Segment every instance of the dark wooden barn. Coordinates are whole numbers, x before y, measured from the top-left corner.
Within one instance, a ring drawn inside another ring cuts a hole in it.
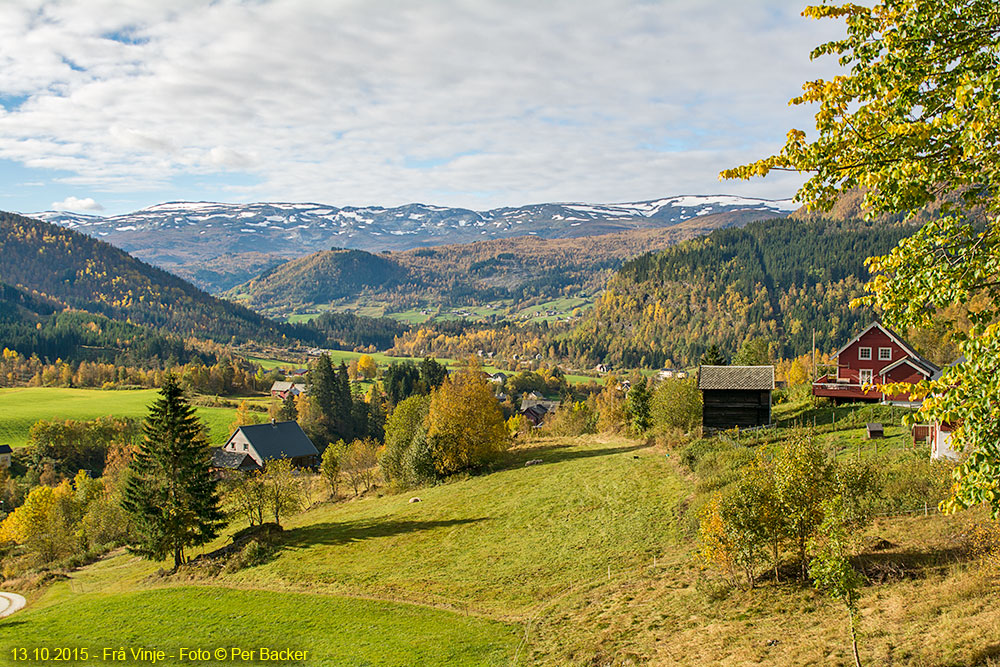
[[[700,366],[698,384],[703,396],[703,427],[707,430],[746,428],[769,425],[771,421],[771,394],[775,386],[773,365],[763,366]]]

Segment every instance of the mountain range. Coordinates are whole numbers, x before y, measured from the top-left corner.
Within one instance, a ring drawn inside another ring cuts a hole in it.
[[[631,230],[669,228],[695,219],[703,229],[740,226],[756,220],[786,216],[798,208],[791,200],[771,200],[721,195],[707,196],[677,196],[654,200],[613,204],[549,203],[491,209],[486,211],[418,204],[395,207],[339,207],[315,203],[267,203],[233,204],[205,202],[168,202],[123,215],[102,216],[53,211],[45,211],[26,215],[94,236],[188,280],[209,291],[218,293],[250,279],[286,260],[333,248],[400,251],[422,247],[525,236],[554,239],[594,236]]]

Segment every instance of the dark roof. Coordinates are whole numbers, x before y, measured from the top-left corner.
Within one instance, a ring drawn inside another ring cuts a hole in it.
[[[235,470],[246,470],[259,469],[259,467],[254,459],[248,454],[244,452],[235,452],[227,451],[221,448],[212,448],[212,468]]]
[[[285,458],[291,459],[308,456],[318,456],[319,452],[303,431],[297,422],[293,421],[275,422],[240,427],[237,432],[241,431],[263,460],[273,460]]]
[[[4,444],[6,445],[0,445],[0,454],[3,454],[12,453],[12,448],[8,445]]]
[[[774,366],[768,365],[766,366],[701,366],[699,370],[698,388],[702,390],[773,390],[775,385],[774,380]]]

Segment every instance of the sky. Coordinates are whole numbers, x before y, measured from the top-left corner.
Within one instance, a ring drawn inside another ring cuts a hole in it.
[[[789,128],[811,129],[813,109],[787,105],[805,82],[837,73],[833,59],[809,60],[814,46],[842,35],[842,23],[805,19],[796,0],[322,0],[187,1],[109,0],[58,1],[4,0],[0,5],[0,209],[27,212],[56,209],[107,215],[127,212],[165,201],[270,201],[393,206],[413,202],[480,209],[551,201],[626,202],[683,194],[734,194],[772,198],[792,197],[803,178],[796,174],[773,175],[764,180],[718,182],[718,171],[775,153]]]

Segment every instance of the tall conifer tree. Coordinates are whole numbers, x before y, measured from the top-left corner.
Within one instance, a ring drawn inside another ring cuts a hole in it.
[[[145,436],[130,466],[130,473],[121,504],[134,521],[138,542],[130,547],[131,552],[149,559],[162,560],[173,554],[175,571],[182,562],[185,548],[204,544],[214,538],[223,521],[216,481],[210,469],[211,455],[201,422],[185,399],[175,377],[168,373],[160,390],[161,397],[151,407],[143,428]]]

